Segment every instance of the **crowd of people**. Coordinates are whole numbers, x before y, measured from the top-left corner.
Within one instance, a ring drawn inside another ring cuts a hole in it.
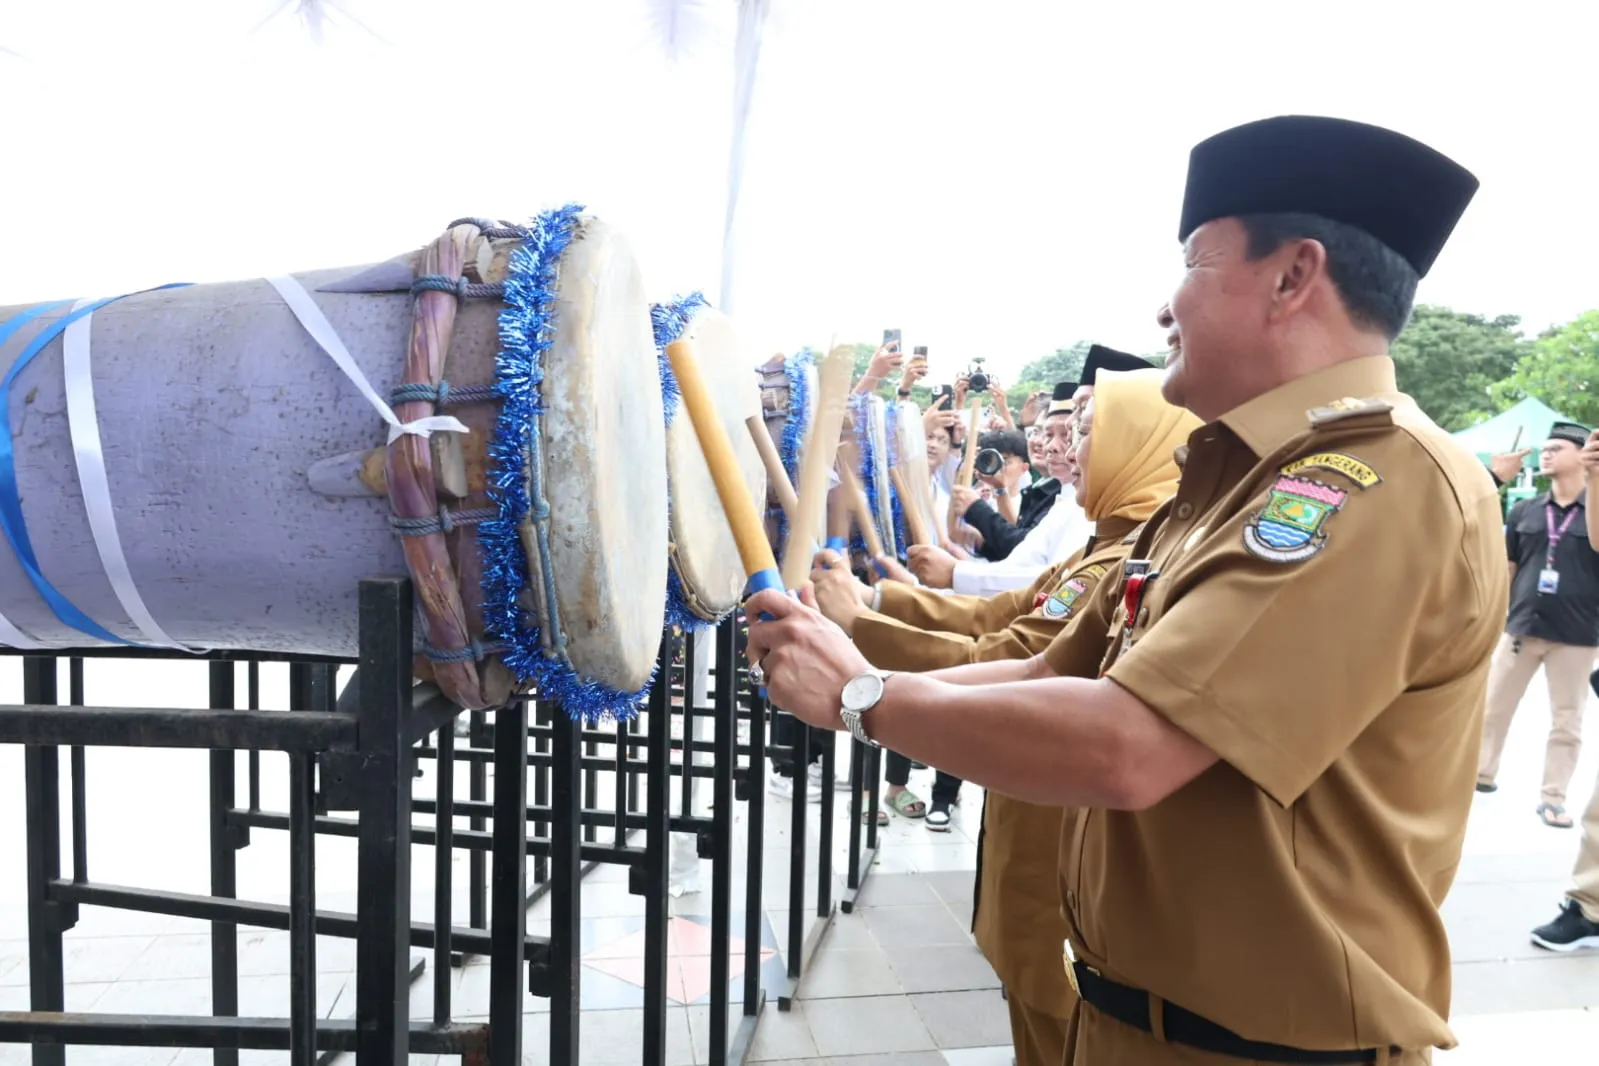
[[[1599,630],[1599,541],[1585,491],[1599,480],[1599,434],[1560,423],[1539,452],[1551,491],[1504,511],[1496,486],[1514,473],[1500,456],[1486,470],[1398,390],[1387,348],[1407,322],[1417,289],[1477,189],[1475,177],[1431,148],[1385,129],[1338,120],[1289,116],[1227,130],[1193,148],[1180,225],[1187,275],[1159,316],[1172,349],[1164,369],[1097,345],[1079,377],[986,426],[983,443],[1005,461],[979,484],[957,485],[963,388],[925,412],[930,468],[951,520],[899,562],[820,551],[805,589],[751,597],[750,672],[776,705],[817,730],[841,730],[887,751],[890,808],[914,817],[921,802],[904,788],[911,759],[938,769],[928,828],[943,827],[963,779],[986,788],[973,933],[1006,988],[1018,1063],[1419,1062],[1456,1042],[1449,1028],[1450,956],[1439,908],[1456,874],[1474,793],[1491,792],[1514,707],[1539,664],[1548,674],[1556,721],[1536,816],[1554,828],[1574,825],[1565,808]],[[1599,948],[1599,795],[1585,815],[1576,878],[1554,921],[1531,933],[1547,949]],[[892,352],[880,352],[867,376],[892,370]]]

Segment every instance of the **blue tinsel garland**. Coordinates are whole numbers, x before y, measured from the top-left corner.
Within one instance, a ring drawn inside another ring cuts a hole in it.
[[[651,305],[651,314],[663,400],[666,426],[669,430],[680,405],[680,392],[666,353],[666,346],[681,337],[697,312],[709,306],[701,293],[695,292],[664,304]],[[668,567],[665,624],[687,632],[708,629],[712,624],[689,609],[683,586],[675,569]]]
[[[888,465],[890,469],[900,468],[899,425],[900,405],[896,402],[889,402],[885,414],[885,438],[888,457]],[[904,508],[905,503],[894,488],[891,481],[889,486],[892,516],[900,562],[908,558],[908,546],[910,542]]]
[[[799,463],[804,444],[811,402],[807,369],[814,363],[815,353],[808,347],[804,347],[784,358],[783,368],[789,389],[787,414],[780,444],[780,456],[791,483],[798,489]],[[780,512],[778,516],[779,543],[780,550],[786,546],[789,529],[786,515]]]
[[[540,214],[528,228],[522,244],[512,252],[504,285],[504,308],[499,317],[500,350],[497,356],[495,390],[504,400],[490,445],[490,495],[498,514],[478,527],[483,560],[484,619],[490,635],[507,646],[502,659],[522,684],[535,683],[539,699],[558,701],[572,719],[594,723],[609,717],[625,720],[635,717],[655,675],[636,693],[619,692],[578,674],[568,656],[553,595],[554,573],[546,542],[541,545],[542,572],[531,575],[519,528],[528,518],[547,519],[548,501],[535,496],[542,493],[540,420],[543,414],[541,388],[546,369],[543,361],[554,335],[559,259],[573,238],[583,207],[572,204]],[[546,653],[541,638],[541,619],[523,608],[520,601],[534,579],[541,583],[555,628],[552,651]]]
[[[850,415],[854,425],[859,465],[854,471],[866,497],[872,523],[876,522],[879,491],[875,475],[876,448],[870,431],[870,421],[872,406],[872,396],[864,394],[852,394],[849,399]],[[869,552],[857,523],[852,523],[850,546],[852,552],[867,556]]]

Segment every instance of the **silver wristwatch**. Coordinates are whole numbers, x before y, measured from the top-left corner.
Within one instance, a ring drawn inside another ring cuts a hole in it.
[[[868,736],[864,728],[863,719],[880,701],[885,690],[886,679],[893,673],[872,669],[850,680],[843,689],[841,703],[841,719],[855,739],[874,747],[880,747],[877,741]]]

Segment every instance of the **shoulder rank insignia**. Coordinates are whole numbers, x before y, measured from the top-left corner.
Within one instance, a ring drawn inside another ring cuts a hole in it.
[[[1064,620],[1069,619],[1079,599],[1104,576],[1107,570],[1104,566],[1094,564],[1072,573],[1059,583],[1053,593],[1043,600],[1036,609],[1043,617],[1052,620]]]
[[[1282,467],[1280,472],[1286,475],[1296,475],[1309,470],[1326,470],[1341,474],[1363,489],[1370,488],[1381,482],[1381,478],[1369,465],[1354,457],[1343,453],[1321,452],[1300,458]]]
[[[1311,480],[1292,476],[1285,471],[1270,488],[1267,503],[1244,525],[1243,536],[1246,548],[1257,557],[1272,562],[1286,563],[1305,561],[1320,552],[1325,545],[1326,537],[1323,527],[1327,520],[1340,509],[1349,494],[1345,491]]]
[[[1391,424],[1393,407],[1389,402],[1375,399],[1358,399],[1346,397],[1322,407],[1312,409],[1307,414],[1312,427],[1321,427],[1342,422],[1360,419],[1371,419],[1377,424]]]

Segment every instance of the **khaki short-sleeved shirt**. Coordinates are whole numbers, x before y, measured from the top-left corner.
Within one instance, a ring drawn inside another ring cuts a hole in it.
[[[1457,870],[1473,788],[1489,657],[1506,615],[1507,592],[1498,499],[1487,471],[1397,391],[1389,359],[1351,361],[1265,394],[1191,436],[1179,492],[1147,526],[1131,557],[1152,564],[1132,618],[1124,595],[1116,606],[1105,674],[1220,756],[1218,763],[1152,809],[1136,812],[1089,810],[1062,852],[1062,890],[1077,955],[1112,978],[1149,991],[1251,1039],[1310,1049],[1449,1046],[1450,951],[1438,910]]]
[[[1028,658],[1050,648],[1073,663],[1075,676],[1094,677],[1107,647],[1110,598],[1098,593],[1117,582],[1137,529],[1130,521],[1107,519],[1098,523],[1092,552],[1050,569],[1031,588],[988,598],[946,596],[902,585],[886,585],[879,612],[857,618],[852,636],[870,663],[882,669],[925,671],[972,662]],[[1067,932],[1061,910],[1058,883],[1061,844],[1077,812],[1023,802],[990,789],[985,793],[973,930],[978,945],[1012,997],[1060,1018],[1068,1018],[1075,1000],[1061,963],[1060,945]]]
[[[949,595],[892,581],[884,583],[878,611],[868,611],[855,620],[851,638],[868,661],[881,669],[929,671],[968,663],[1028,658],[1043,651],[1077,612],[1079,599],[1087,595],[1107,573],[1114,579],[1130,545],[1129,536],[1138,526],[1129,520],[1110,518],[1100,521],[1091,551],[1074,553],[1067,561],[1048,568],[1027,588],[1003,592],[991,597]]]

